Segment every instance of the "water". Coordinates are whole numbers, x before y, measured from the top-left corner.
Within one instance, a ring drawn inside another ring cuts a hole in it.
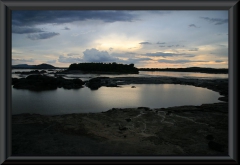
[[[63,75],[63,77],[67,79],[78,78],[82,79],[84,81],[88,80],[94,77],[135,77],[170,77],[189,78],[208,79],[217,79],[228,78],[228,74],[213,74],[203,73],[185,72],[177,72],[159,71],[140,71],[139,74],[71,74]],[[14,78],[17,78],[26,77],[27,75],[12,74],[13,79]],[[11,72],[22,71],[20,72],[26,71],[30,71],[34,69],[13,69],[13,71]],[[49,74],[49,76],[54,76],[53,74]],[[45,71],[49,72],[48,70]]]
[[[29,113],[35,113],[49,115],[54,115],[76,113],[99,112],[106,111],[112,108],[134,108],[142,106],[153,108],[163,108],[175,106],[190,105],[200,105],[204,103],[212,103],[221,102],[217,99],[221,96],[219,93],[203,88],[185,85],[161,84],[133,84],[131,85],[124,85],[120,88],[116,88],[102,87],[97,90],[91,90],[86,87],[75,90],[67,90],[60,88],[56,90],[36,92],[33,91],[16,89],[12,88],[12,114]],[[137,88],[130,88],[134,85]]]

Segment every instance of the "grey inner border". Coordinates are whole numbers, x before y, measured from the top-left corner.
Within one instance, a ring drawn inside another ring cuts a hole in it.
[[[236,97],[237,79],[237,70],[236,72],[237,64],[237,44],[236,42],[238,37],[234,36],[238,28],[236,23],[237,19],[237,6],[238,0],[198,1],[178,1],[174,0],[162,1],[105,1],[69,1],[65,0],[55,2],[51,1],[38,0],[26,1],[20,0],[16,1],[12,0],[0,0],[0,76],[1,83],[0,86],[0,129],[1,133],[0,138],[0,163],[9,160],[85,160],[176,160],[228,160],[237,161],[237,125],[235,125],[237,122],[237,106],[236,108],[237,101]],[[220,157],[218,156],[140,156],[142,157],[134,156],[123,156],[119,157],[115,156],[107,157],[103,156],[99,157],[90,156],[78,157],[41,157],[15,157],[11,156],[11,87],[11,50],[11,10],[50,10],[48,9],[56,10],[70,10],[83,9],[88,10],[90,9],[94,10],[96,9],[101,10],[105,9],[128,10],[175,10],[229,10],[229,156]]]

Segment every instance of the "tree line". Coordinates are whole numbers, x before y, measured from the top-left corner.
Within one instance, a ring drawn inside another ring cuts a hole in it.
[[[134,68],[134,64],[118,64],[115,62],[111,63],[80,63],[76,64],[76,63],[70,65],[68,69],[71,70],[75,70],[88,71],[92,72],[96,71],[101,72],[109,72],[126,73],[138,73],[138,70],[135,66]]]

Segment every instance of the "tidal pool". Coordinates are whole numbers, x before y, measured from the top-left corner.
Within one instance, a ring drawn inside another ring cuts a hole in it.
[[[55,90],[38,92],[20,89],[16,89],[12,88],[12,114],[33,113],[47,115],[55,115],[77,113],[99,112],[106,111],[112,108],[134,108],[139,107],[162,108],[186,105],[197,105],[220,102],[218,99],[221,95],[217,92],[204,88],[185,85],[163,84],[132,84],[130,85],[123,85],[120,87],[102,87],[97,90],[92,90],[87,87],[75,90],[68,90],[60,88]],[[133,85],[137,88],[132,88]]]

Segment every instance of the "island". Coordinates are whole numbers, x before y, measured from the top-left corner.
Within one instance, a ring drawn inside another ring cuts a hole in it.
[[[22,64],[14,65],[13,64],[12,69],[57,69],[57,68],[49,64],[48,64],[42,63],[44,64],[34,65]]]
[[[111,63],[80,63],[76,64],[76,63],[70,65],[68,69],[68,71],[77,70],[90,73],[112,73],[129,74],[138,74],[139,72],[137,68],[133,66],[135,65],[133,64],[118,64],[115,62]]]

